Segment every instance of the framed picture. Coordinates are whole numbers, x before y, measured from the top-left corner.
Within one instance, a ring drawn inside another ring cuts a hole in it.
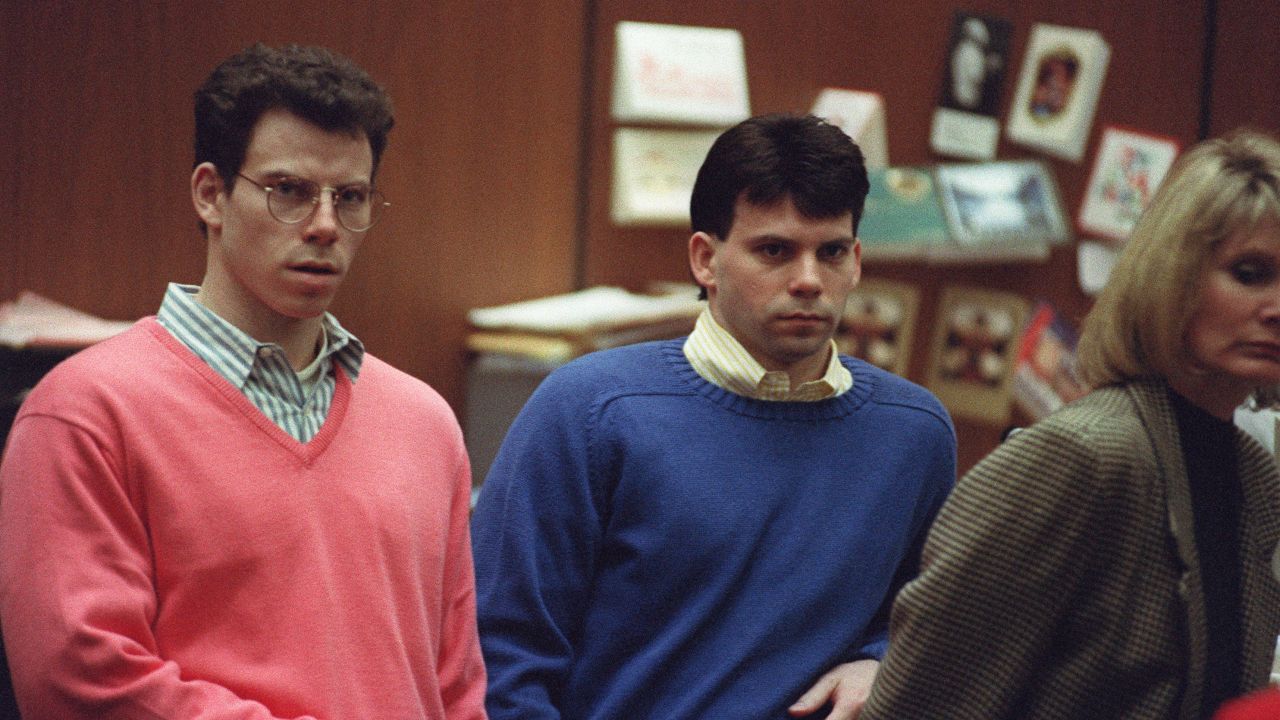
[[[1069,227],[1064,215],[1057,187],[1048,166],[1039,160],[962,164],[945,164],[937,166],[935,171],[940,199],[949,230],[949,242],[929,248],[929,260],[985,260],[989,261],[1042,260],[1048,257],[1050,245],[1065,242],[1069,236]]]
[[[840,352],[862,359],[876,366],[902,376],[906,376],[918,312],[920,293],[915,286],[905,283],[876,279],[864,279],[855,288],[849,297],[845,312],[835,337]]]
[[[1018,344],[1027,311],[1027,302],[1018,295],[975,288],[952,286],[943,289],[936,316],[927,384],[954,415],[997,424],[1007,424],[1011,405],[1011,387]]]
[[[614,224],[621,226],[650,225],[688,225],[691,193],[699,168],[720,131],[658,130],[654,129],[620,128],[614,134],[611,214]]]
[[[1127,239],[1142,212],[1169,170],[1179,151],[1179,142],[1171,137],[1152,134],[1109,124],[1104,129],[1077,221],[1082,232],[1121,242]]]
[[[903,260],[917,260],[923,257],[930,247],[948,242],[948,230],[939,200],[933,175],[929,168],[921,166],[903,166],[884,169],[869,169],[868,176],[870,186],[857,234],[862,244],[864,260],[872,262]]]
[[[1083,157],[1110,55],[1110,48],[1097,31],[1041,23],[1033,26],[1010,113],[1007,132],[1009,140],[1078,163]]]
[[[612,106],[612,117],[619,122],[665,122],[727,126],[750,117],[744,47],[741,33],[734,29],[675,25],[624,21],[616,25]]]
[[[1006,71],[1011,22],[1001,18],[957,11],[954,16],[947,52],[940,101],[934,115],[930,136],[931,147],[940,154],[982,160],[994,159],[999,132],[998,110],[1002,81]]]

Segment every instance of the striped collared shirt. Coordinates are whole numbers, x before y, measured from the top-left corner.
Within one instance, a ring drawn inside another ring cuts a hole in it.
[[[834,340],[831,344],[830,358],[825,374],[822,378],[804,383],[792,390],[789,375],[784,371],[768,371],[726,330],[715,321],[709,309],[705,309],[697,320],[695,327],[683,346],[683,353],[697,373],[709,382],[736,394],[759,400],[809,402],[837,397],[853,387],[852,373],[840,363]]]
[[[337,383],[330,360],[340,365],[353,384],[358,376],[364,352],[362,343],[347,331],[327,312],[322,318],[324,334],[320,353],[308,368],[294,372],[281,345],[273,343],[260,343],[194,299],[199,287],[170,283],[156,318],[162,326],[219,374],[237,388],[272,421],[300,442],[307,442],[318,432],[327,416]]]

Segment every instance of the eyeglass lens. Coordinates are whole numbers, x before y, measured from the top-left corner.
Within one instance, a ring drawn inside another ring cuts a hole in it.
[[[301,222],[309,216],[321,200],[322,188],[314,182],[292,178],[285,178],[274,183],[267,195],[268,209],[277,220],[291,224]],[[354,185],[332,190],[333,200],[339,222],[350,231],[366,231],[376,223],[386,203],[380,191],[361,185]]]

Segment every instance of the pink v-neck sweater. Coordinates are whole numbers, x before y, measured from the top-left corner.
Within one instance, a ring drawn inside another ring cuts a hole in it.
[[[265,417],[239,392],[149,317],[121,335],[82,352],[58,366],[29,396],[15,423],[0,472],[0,620],[23,718],[344,719],[483,718],[484,674],[475,627],[473,577],[468,535],[469,469],[458,424],[444,400],[426,385],[367,354],[356,386],[340,372],[329,418],[311,442],[300,444]]]

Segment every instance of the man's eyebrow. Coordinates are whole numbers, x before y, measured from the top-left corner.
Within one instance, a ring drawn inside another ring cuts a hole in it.
[[[263,178],[272,180],[289,179],[302,181],[314,184],[318,186],[324,185],[317,181],[295,173],[290,171],[282,170],[270,170],[268,171],[263,171]],[[363,178],[358,178],[338,183],[333,187],[337,188],[364,187],[372,187],[372,182]]]

